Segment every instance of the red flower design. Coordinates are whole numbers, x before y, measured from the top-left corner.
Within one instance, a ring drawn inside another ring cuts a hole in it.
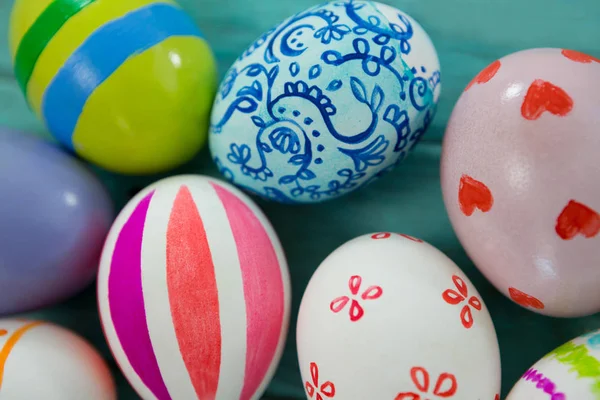
[[[466,283],[459,277],[453,274],[452,279],[458,292],[452,289],[449,289],[443,292],[442,297],[448,304],[455,305],[462,303],[468,296],[468,291]],[[472,307],[478,311],[482,310],[482,305],[479,299],[475,296],[471,296],[468,301],[463,307],[460,315],[463,326],[468,329],[472,327],[474,322],[472,313],[470,307]]]
[[[349,311],[350,319],[353,323],[359,320],[364,316],[364,310],[357,299],[346,296],[341,296],[334,299],[330,304],[330,309],[335,313],[337,313],[344,309],[347,304],[351,302]],[[383,291],[380,286],[372,285],[367,288],[360,296],[363,300],[372,300],[377,299],[382,296]],[[362,281],[362,277],[355,275],[350,278],[349,283],[350,292],[354,296],[358,295]]]
[[[371,238],[374,239],[378,240],[379,239],[387,239],[391,237],[391,233],[387,232],[380,232],[382,233],[377,233],[372,235]]]
[[[419,243],[423,243],[423,240],[416,238],[406,234],[399,234],[399,236],[400,236],[413,241]]]
[[[382,232],[371,235],[371,238],[377,240],[390,238],[392,234],[388,232]],[[405,238],[419,243],[423,243],[423,240],[414,237],[409,235],[400,233],[398,233],[394,234]]]
[[[428,371],[422,367],[413,367],[410,372],[411,378],[417,389],[421,393],[409,392],[399,393],[394,400],[429,400],[425,397],[421,397],[429,394],[430,384],[430,379]],[[456,392],[458,387],[456,377],[452,374],[446,373],[442,373],[437,379],[435,386],[433,390],[433,395],[437,396],[437,398],[451,398]]]
[[[311,399],[316,393],[316,400],[324,400],[324,396],[328,398],[333,398],[335,395],[335,386],[332,382],[328,381],[324,382],[320,387],[319,384],[319,372],[317,364],[311,361],[310,367],[312,382],[306,381],[305,386],[308,395]]]

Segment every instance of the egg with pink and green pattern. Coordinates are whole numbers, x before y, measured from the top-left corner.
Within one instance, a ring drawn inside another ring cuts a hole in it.
[[[547,354],[524,373],[520,380],[513,387],[506,400],[597,400],[600,396],[600,330],[595,330],[574,339],[560,346]]]

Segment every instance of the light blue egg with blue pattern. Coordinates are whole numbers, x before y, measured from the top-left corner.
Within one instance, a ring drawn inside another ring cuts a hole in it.
[[[397,9],[375,2],[354,0],[333,2],[317,6],[293,16],[263,35],[248,48],[231,67],[222,83],[213,108],[209,140],[212,157],[223,175],[235,184],[253,193],[272,200],[288,203],[312,203],[336,198],[366,185],[397,165],[419,141],[434,117],[437,101],[441,92],[439,62],[436,51],[427,33],[414,19]]]

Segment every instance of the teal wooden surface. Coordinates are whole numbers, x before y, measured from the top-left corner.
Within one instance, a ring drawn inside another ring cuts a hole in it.
[[[442,92],[438,114],[423,141],[400,168],[366,189],[332,202],[315,205],[293,206],[259,202],[277,229],[288,256],[293,284],[293,316],[297,310],[303,289],[319,263],[335,248],[351,238],[372,231],[388,230],[404,232],[425,239],[442,250],[460,266],[478,288],[494,319],[500,343],[503,367],[503,396],[507,393],[522,373],[541,356],[566,341],[586,331],[600,327],[599,315],[575,319],[555,319],[534,314],[511,303],[487,282],[468,259],[454,234],[444,209],[439,182],[439,154],[445,125],[454,104],[470,79],[490,62],[509,53],[531,47],[559,47],[576,49],[600,58],[600,1],[589,0],[388,0],[387,3],[403,10],[420,22],[429,33],[438,51],[442,69]],[[214,49],[222,76],[236,57],[260,34],[288,16],[319,2],[310,0],[182,0],[181,4],[196,20]],[[97,314],[94,286],[75,298],[55,307],[28,314],[57,322],[75,330],[94,343],[111,364],[119,385],[119,399],[138,399],[118,372],[102,335]],[[7,47],[7,27],[12,0],[0,1],[0,124],[49,137],[42,125],[30,112],[13,77]],[[303,388],[298,369],[295,348],[295,321],[293,317],[285,352],[280,366],[266,396],[270,398],[303,398]],[[118,207],[122,206],[134,191],[165,175],[140,178],[119,176],[97,170],[109,188]],[[192,163],[169,173],[193,172],[219,176],[204,150]]]

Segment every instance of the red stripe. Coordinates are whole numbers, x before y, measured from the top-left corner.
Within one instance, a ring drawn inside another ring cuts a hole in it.
[[[170,306],[175,330],[181,354],[198,397],[204,400],[211,400],[215,398],[218,386],[221,357],[221,338],[218,293],[214,267],[202,220],[189,190],[186,186],[182,186],[177,194],[170,217],[167,232],[167,277]]]
[[[245,400],[250,399],[263,381],[272,362],[279,343],[283,323],[285,298],[281,270],[273,244],[263,225],[250,208],[235,195],[222,187],[212,184],[224,206],[232,231],[236,243],[243,281],[247,320],[247,343],[245,373],[245,379],[240,399]]]

